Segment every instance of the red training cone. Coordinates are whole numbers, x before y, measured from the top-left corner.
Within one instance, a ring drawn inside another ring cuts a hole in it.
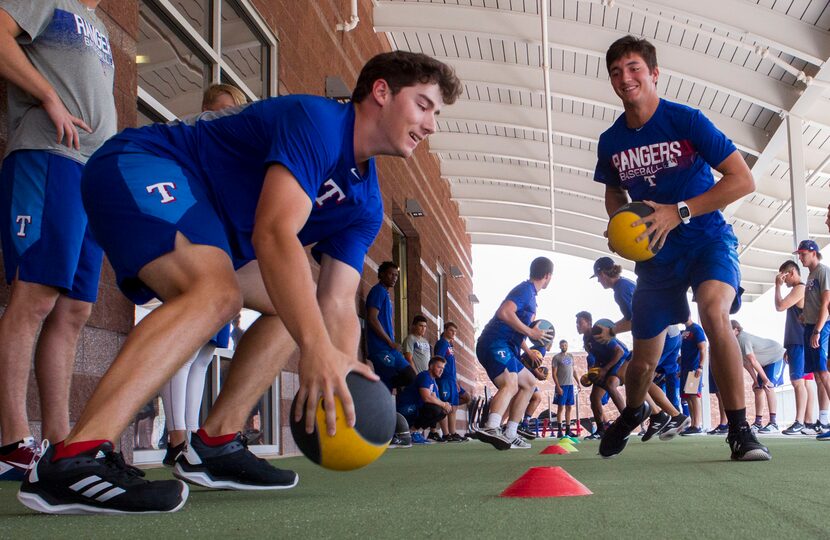
[[[564,448],[558,445],[550,445],[541,451],[540,454],[550,454],[567,455],[569,452]]]
[[[592,495],[591,491],[560,467],[532,467],[499,495],[503,497],[514,497],[527,498],[573,496]]]

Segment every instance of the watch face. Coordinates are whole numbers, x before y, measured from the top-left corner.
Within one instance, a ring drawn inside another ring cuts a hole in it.
[[[679,207],[679,214],[681,218],[686,219],[690,217],[690,211],[688,207]]]

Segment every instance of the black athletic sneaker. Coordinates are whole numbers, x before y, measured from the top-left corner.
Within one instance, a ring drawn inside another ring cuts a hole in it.
[[[582,440],[600,440],[602,437],[604,432],[598,431],[595,432],[583,438],[585,439]]]
[[[599,449],[598,453],[604,458],[610,458],[614,457],[623,451],[627,444],[628,439],[631,433],[650,413],[650,408],[649,403],[645,402],[636,410],[629,407],[624,408],[621,414],[604,433],[600,441]]]
[[[724,424],[720,424],[716,426],[711,430],[706,433],[709,435],[724,435],[728,434],[728,426]]]
[[[167,445],[165,456],[162,462],[164,466],[173,467],[176,459],[181,453],[184,449],[186,444],[187,443],[183,442],[178,445],[174,446]]]
[[[665,428],[659,435],[659,439],[662,441],[670,441],[682,431],[691,425],[691,419],[687,416],[681,413],[671,418],[672,419]]]
[[[517,434],[524,438],[524,439],[531,440],[531,441],[536,439],[537,437],[534,433],[526,429],[518,428],[517,430]]]
[[[17,500],[27,507],[39,512],[54,514],[119,514],[175,512],[185,504],[189,491],[187,485],[178,480],[149,481],[144,479],[142,471],[125,463],[121,454],[114,452],[112,444],[107,442],[77,456],[52,461],[54,450],[44,441],[40,458],[35,462],[21,485]]]
[[[428,440],[431,440],[437,442],[445,442],[442,438],[436,431],[430,431],[427,437]]]
[[[247,447],[247,442],[240,432],[231,442],[218,446],[210,446],[203,442],[198,433],[192,433],[189,446],[179,455],[173,470],[174,476],[192,484],[217,489],[244,490],[272,490],[293,488],[298,482],[298,475],[292,471],[275,468],[265,460],[257,457]]]
[[[669,414],[664,411],[658,413],[650,416],[650,420],[648,428],[642,438],[643,443],[649,440],[654,436],[662,432],[668,425],[671,420]]]
[[[748,424],[746,422],[735,432],[730,432],[726,439],[732,451],[731,456],[731,460],[750,461],[765,461],[771,459],[771,455],[766,447],[760,444],[752,430]]]

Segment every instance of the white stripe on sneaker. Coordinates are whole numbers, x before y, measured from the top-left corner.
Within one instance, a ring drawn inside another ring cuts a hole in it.
[[[76,492],[91,484],[102,480],[98,475],[92,475],[81,480],[68,487]]]
[[[102,491],[109,488],[113,486],[110,482],[103,481],[95,485],[94,485],[82,493],[80,494],[86,497],[91,498]]]
[[[101,502],[105,502],[112,498],[125,492],[125,490],[118,487],[114,487],[95,499]]]

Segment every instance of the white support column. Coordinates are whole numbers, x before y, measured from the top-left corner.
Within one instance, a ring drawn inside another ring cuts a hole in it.
[[[793,250],[797,248],[798,242],[809,237],[809,227],[806,210],[807,209],[804,154],[802,132],[802,121],[800,117],[790,114],[786,118],[787,128],[788,150],[790,169],[791,209],[793,222],[792,226],[793,236]]]

